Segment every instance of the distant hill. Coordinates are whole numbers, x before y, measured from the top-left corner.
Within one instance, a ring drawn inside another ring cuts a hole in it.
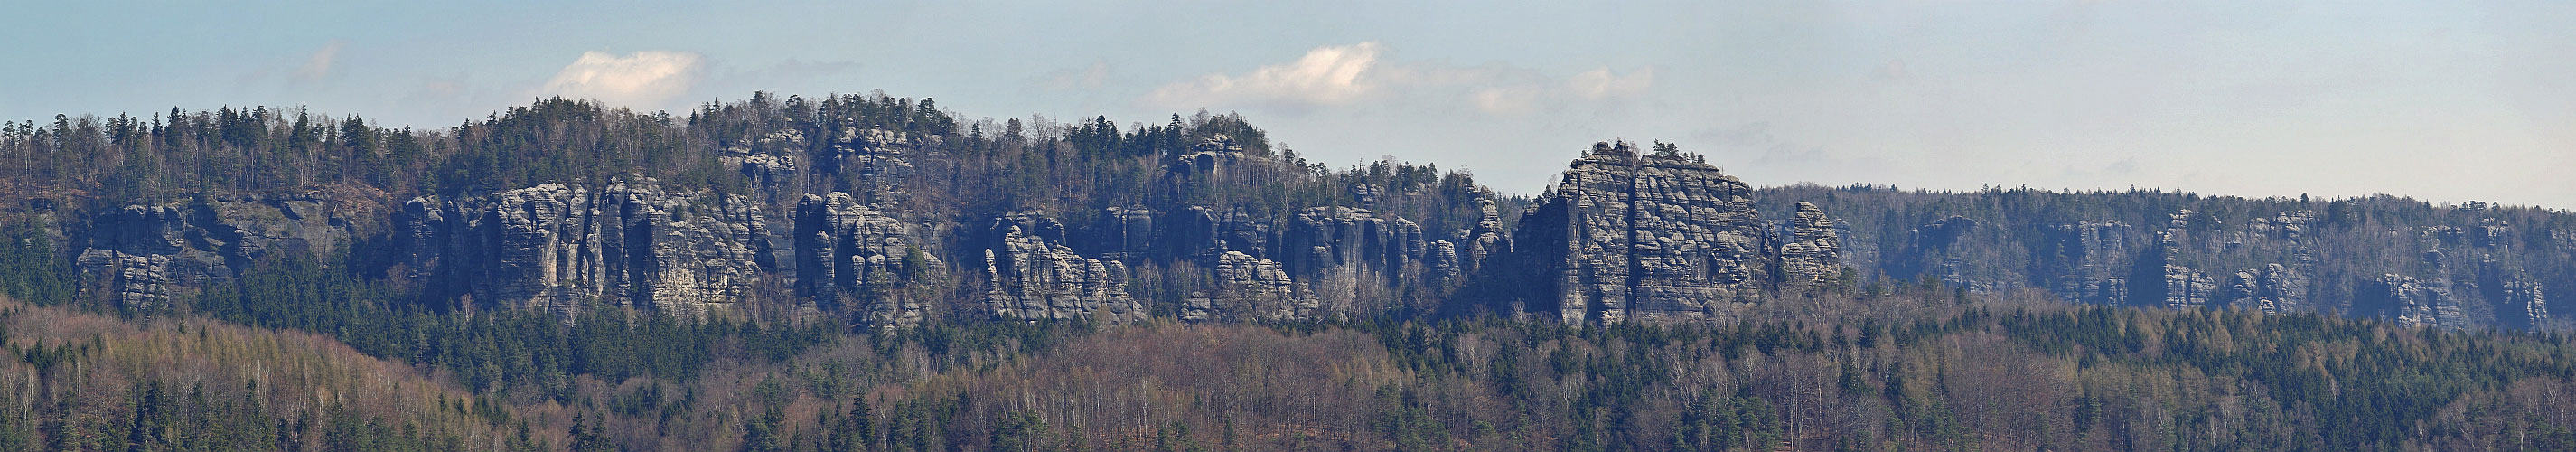
[[[2564,444],[2566,415],[2545,409],[2519,421],[2460,409],[2515,406],[2567,386],[2566,330],[2576,297],[2576,212],[2478,203],[2441,207],[2403,198],[2255,199],[2170,192],[1910,191],[1872,185],[1751,187],[1675,143],[1560,143],[1497,151],[1568,159],[1558,184],[1498,189],[1434,164],[1387,160],[1340,168],[1307,160],[1237,115],[1201,113],[1143,121],[966,118],[922,100],[874,94],[809,98],[765,94],[676,113],[640,113],[551,98],[444,129],[386,129],[358,117],[256,107],[7,123],[0,141],[0,292],[26,302],[10,305],[17,433],[53,447],[93,449],[189,444],[327,447],[345,439],[464,449],[737,446],[747,450],[1171,448],[1555,449],[1900,448],[2321,448]],[[218,401],[159,410],[204,386]],[[218,441],[170,432],[250,432]]]

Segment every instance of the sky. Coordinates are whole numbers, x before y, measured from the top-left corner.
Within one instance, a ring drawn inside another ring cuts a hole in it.
[[[48,121],[57,113],[115,115],[268,104],[370,118],[384,126],[448,127],[544,96],[582,97],[640,110],[672,110],[764,92],[811,96],[875,91],[926,98],[969,117],[1107,118],[1153,124],[1201,110],[1241,113],[1282,145],[1337,168],[1389,157],[1471,171],[1498,191],[1536,194],[1588,144],[1602,140],[1671,141],[1753,185],[1874,183],[1909,188],[1974,190],[1989,186],[2076,190],[2150,188],[2257,197],[2402,195],[2428,201],[2576,207],[2576,15],[2576,1],[1962,1],[1393,2],[1365,1],[998,2],[975,0],[860,2],[410,2],[376,5],[250,1],[235,2],[33,2],[0,18],[0,119]]]

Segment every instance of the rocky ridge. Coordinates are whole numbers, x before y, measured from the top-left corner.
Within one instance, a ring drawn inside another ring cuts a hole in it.
[[[87,242],[72,262],[113,303],[131,311],[150,312],[167,305],[175,290],[231,281],[264,257],[286,253],[317,259],[328,257],[354,237],[350,221],[330,200],[305,195],[207,196],[162,205],[131,205],[97,214],[91,221]]]
[[[606,182],[599,190],[557,183],[458,199],[423,197],[407,201],[395,215],[396,234],[413,278],[425,281],[424,287],[454,287],[482,303],[573,314],[587,303],[646,309],[691,319],[728,311],[753,297],[753,285],[774,262],[761,205],[742,195],[724,195],[668,190],[650,180]]]
[[[1519,265],[1527,265],[1539,277],[1533,310],[1552,311],[1567,323],[1708,320],[1728,318],[1740,303],[1750,303],[1768,283],[1766,225],[1751,206],[1750,187],[1706,164],[1670,155],[1640,155],[1631,143],[1598,143],[1564,173],[1563,180],[1541,197],[1520,221],[1513,240]]]

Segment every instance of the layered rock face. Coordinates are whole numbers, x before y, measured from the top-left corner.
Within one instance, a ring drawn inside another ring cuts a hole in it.
[[[2129,225],[2117,220],[2085,220],[2076,223],[2057,226],[2053,243],[2056,247],[2058,265],[2066,270],[2051,287],[2055,292],[2070,299],[2099,304],[2123,304],[2127,297],[2127,270],[2132,254],[2129,248],[2133,233]]]
[[[276,253],[296,253],[316,258],[329,256],[334,250],[351,242],[350,226],[340,210],[332,207],[328,200],[310,196],[268,195],[244,197],[206,197],[169,205],[134,205],[102,213],[93,218],[89,241],[73,262],[83,273],[105,286],[91,288],[108,292],[108,298],[120,306],[139,311],[149,311],[165,305],[176,289],[230,281],[260,258]]]
[[[1373,216],[1368,210],[1344,207],[1321,207],[1307,209],[1290,220],[1289,227],[1281,239],[1283,262],[1295,277],[1308,280],[1338,279],[1353,284],[1365,282],[1383,285],[1394,282],[1387,278],[1400,275],[1408,263],[1420,261],[1427,251],[1428,245],[1419,226],[1402,218],[1390,220]],[[1343,293],[1338,295],[1347,297],[1353,294]]]
[[[830,142],[829,152],[824,155],[833,161],[824,172],[831,173],[854,172],[862,185],[856,189],[860,201],[879,206],[892,206],[904,204],[911,199],[911,193],[902,182],[914,172],[913,156],[919,153],[924,144],[935,146],[943,138],[935,135],[916,135],[908,132],[878,129],[843,128]]]
[[[1226,181],[1243,177],[1240,173],[1250,157],[1245,153],[1245,149],[1227,136],[1219,135],[1193,145],[1190,152],[1181,154],[1170,159],[1165,164],[1165,183],[1187,185],[1220,186]]]
[[[1732,314],[1733,303],[1751,300],[1769,279],[1764,269],[1765,224],[1751,205],[1750,188],[1712,166],[1672,156],[1639,155],[1631,144],[1598,143],[1521,219],[1513,241],[1521,261],[1540,274],[1541,302],[1569,323],[1716,319]]]
[[[737,143],[724,149],[724,154],[718,157],[719,162],[735,168],[757,187],[765,188],[765,192],[775,195],[782,193],[781,187],[795,179],[799,169],[799,159],[794,150],[806,148],[807,144],[804,133],[793,129],[774,131],[748,143]]]
[[[2384,274],[2371,286],[2372,290],[2361,294],[2363,298],[2390,307],[2398,324],[2412,326],[2434,326],[2458,328],[2467,326],[2459,303],[2445,282],[2438,280],[2428,280],[2420,281],[2414,277],[2394,274]]]
[[[835,192],[825,195],[806,195],[798,202],[794,223],[796,284],[803,294],[827,303],[847,303],[851,306],[824,306],[855,311],[869,323],[881,327],[906,327],[919,324],[925,316],[927,301],[905,289],[919,281],[936,277],[944,266],[936,256],[924,250],[912,226],[856,202],[849,194]]]
[[[751,297],[753,284],[773,259],[760,204],[742,196],[669,191],[648,180],[635,183],[612,181],[595,190],[563,184],[549,184],[457,200],[424,197],[408,200],[396,215],[397,237],[408,252],[404,260],[429,287],[454,287],[485,303],[574,314],[583,303],[594,301],[612,306],[628,306],[691,319],[724,312]]]
[[[1209,266],[1213,279],[1211,289],[1194,293],[1188,299],[1181,314],[1183,320],[1195,322],[1218,321],[1279,321],[1317,318],[1322,305],[1311,297],[1301,296],[1295,289],[1296,283],[1280,263],[1235,251],[1228,251],[1214,256]]]
[[[1096,238],[1095,248],[1101,251],[1101,256],[1106,259],[1131,262],[1153,256],[1158,250],[1183,246],[1179,244],[1168,246],[1157,246],[1156,240],[1157,226],[1155,211],[1141,207],[1124,208],[1118,207],[1109,207],[1103,209],[1093,230]]]
[[[2230,276],[2225,297],[2231,306],[2248,307],[2270,313],[2279,313],[2305,305],[2308,282],[2304,276],[2281,264],[2271,263],[2258,270],[2241,270]]]
[[[2172,309],[2186,309],[2206,307],[2214,297],[2217,287],[2215,281],[2207,275],[2191,268],[2178,265],[2167,264],[2162,267],[2161,306]]]
[[[1125,291],[1127,272],[1124,263],[1082,257],[1062,243],[1062,226],[1053,219],[1033,213],[1017,213],[996,218],[990,228],[995,240],[985,251],[985,270],[988,286],[984,302],[998,317],[1014,319],[1088,319],[1109,325],[1145,318],[1147,310]]]
[[[1509,232],[1504,230],[1498,207],[1491,199],[1477,199],[1480,218],[1473,227],[1461,233],[1461,241],[1455,245],[1456,251],[1455,266],[1460,272],[1472,274],[1481,271],[1487,262],[1512,251]]]
[[[1785,243],[1779,247],[1778,256],[1783,285],[1795,288],[1811,288],[1832,286],[1844,271],[1840,239],[1834,223],[1820,208],[1809,202],[1800,202],[1795,205],[1796,210],[1783,236]]]
[[[1162,255],[1168,257],[1209,258],[1231,251],[1257,256],[1267,256],[1272,242],[1273,229],[1269,223],[1237,210],[1222,210],[1201,206],[1188,206],[1175,213],[1154,241],[1160,246]]]

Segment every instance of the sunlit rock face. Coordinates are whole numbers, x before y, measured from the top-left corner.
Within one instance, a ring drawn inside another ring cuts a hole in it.
[[[994,240],[984,253],[984,272],[988,279],[984,303],[999,317],[1009,319],[1085,319],[1105,324],[1115,324],[1144,318],[1147,312],[1125,289],[1128,274],[1125,265],[1118,261],[1084,257],[1063,244],[1063,226],[1054,220],[1038,213],[1022,212],[996,217],[990,227]]]
[[[1630,143],[1600,143],[1575,162],[1521,220],[1514,236],[1518,264],[1532,266],[1539,291],[1534,309],[1552,310],[1566,321],[1574,323],[1714,319],[1728,317],[1738,305],[1756,298],[1767,283],[1765,225],[1753,207],[1750,187],[1714,167],[1681,155],[1640,155]]]
[[[649,181],[611,181],[596,188],[555,183],[448,201],[434,196],[411,199],[396,213],[397,240],[405,251],[404,262],[426,286],[461,292],[477,302],[573,315],[587,303],[634,308],[694,319],[731,311],[752,296],[753,286],[771,261],[761,204],[743,196],[668,189]]]

